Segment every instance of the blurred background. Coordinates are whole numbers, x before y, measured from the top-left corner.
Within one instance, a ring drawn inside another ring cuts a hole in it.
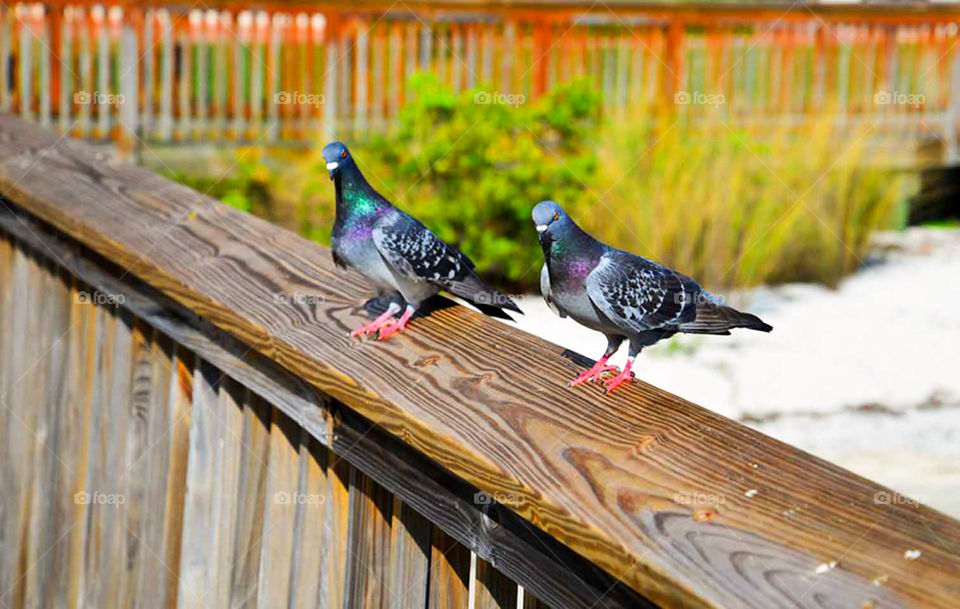
[[[603,350],[603,338],[549,313],[536,293],[542,258],[528,214],[534,202],[551,197],[600,239],[684,271],[733,304],[756,312],[775,327],[773,334],[674,338],[643,354],[638,377],[896,489],[878,502],[922,502],[960,517],[960,149],[960,6],[951,2],[616,2],[602,0],[283,2],[157,2],[8,3],[0,7],[0,108],[70,136],[97,142],[122,161],[138,163],[319,242],[328,243],[335,201],[319,150],[331,138],[347,142],[372,185],[474,258],[482,275],[523,296],[520,327],[594,358]]]

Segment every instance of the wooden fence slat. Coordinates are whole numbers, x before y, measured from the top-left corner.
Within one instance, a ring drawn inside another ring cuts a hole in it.
[[[431,558],[429,576],[429,589],[428,608],[433,609],[458,609],[469,606],[470,573],[471,555],[470,550],[435,526],[432,533]]]
[[[161,141],[168,141],[172,135],[174,74],[173,35],[172,15],[169,10],[162,10],[157,12],[160,34],[160,64],[159,117],[157,127],[157,138]]]
[[[394,496],[392,515],[388,588],[391,596],[390,607],[397,609],[421,609],[427,606],[428,576],[431,551],[431,525],[429,521],[406,504],[398,497]]]
[[[5,353],[4,361],[8,363],[2,404],[4,412],[3,442],[0,463],[4,469],[4,493],[0,494],[3,508],[0,512],[0,537],[4,550],[0,567],[0,601],[9,606],[20,606],[23,602],[25,583],[22,579],[21,555],[26,553],[24,536],[27,530],[26,525],[29,505],[25,505],[31,495],[30,489],[33,436],[29,420],[31,410],[27,401],[29,384],[27,376],[37,356],[36,342],[29,340],[30,327],[39,315],[39,295],[33,287],[36,281],[35,264],[22,249],[16,248],[12,254],[12,261],[9,273],[11,290],[9,305],[11,320],[18,320],[0,335]]]
[[[476,567],[474,609],[513,609],[517,608],[518,588],[517,584],[497,570],[487,561],[477,558]]]
[[[386,583],[389,559],[392,498],[386,490],[360,471],[353,468],[350,481],[349,526],[347,537],[348,550],[347,559],[345,607],[378,607],[389,598]]]
[[[314,609],[320,601],[320,587],[328,552],[333,548],[335,542],[327,537],[324,525],[327,511],[333,508],[328,505],[327,486],[327,471],[331,458],[331,452],[307,433],[301,436],[299,451],[298,489],[300,500],[298,504],[293,536],[293,549],[291,583],[291,608]]]
[[[154,392],[158,384],[153,375],[160,371],[154,364],[155,357],[153,336],[155,331],[139,318],[134,323],[132,335],[131,370],[127,432],[122,465],[115,465],[124,498],[125,521],[121,535],[124,551],[123,572],[120,580],[114,583],[118,589],[119,607],[133,607],[140,596],[145,555],[153,549],[144,547],[144,530],[148,519],[155,517],[155,504],[148,501],[151,488],[161,481],[150,477],[149,439],[152,410],[157,404]]]
[[[212,498],[214,539],[212,545],[213,583],[203,596],[208,607],[230,607],[231,570],[235,561],[236,537],[236,525],[239,497],[239,471],[243,447],[244,406],[250,398],[246,389],[227,376],[219,380],[217,438]]]
[[[93,509],[102,511],[101,521],[103,525],[100,551],[99,576],[105,585],[101,595],[101,607],[120,607],[121,580],[126,577],[125,571],[128,561],[126,540],[130,533],[127,514],[127,503],[124,491],[128,427],[131,421],[131,383],[133,375],[133,331],[134,319],[127,311],[111,307],[111,315],[115,318],[114,327],[115,335],[112,353],[113,361],[110,367],[109,396],[106,406],[104,432],[105,449],[102,454],[105,460],[101,465],[105,476],[102,489],[93,489],[107,495],[106,504],[101,504],[91,501]],[[116,504],[111,506],[110,495],[116,496]]]
[[[323,533],[325,551],[320,584],[319,609],[338,609],[344,606],[345,590],[348,557],[348,543],[350,496],[350,484],[352,468],[347,462],[336,457],[330,452],[330,459],[326,465],[326,497],[324,514]]]
[[[244,403],[242,449],[240,456],[235,545],[231,576],[230,607],[254,607],[257,603],[263,527],[265,516],[268,462],[270,453],[270,435],[271,411],[269,405],[259,398],[252,398]]]
[[[175,358],[175,346],[169,338],[155,331],[149,347],[150,370],[142,372],[150,377],[149,398],[146,408],[144,423],[143,446],[138,450],[132,446],[127,476],[143,475],[149,482],[144,488],[143,503],[150,508],[150,515],[141,519],[139,528],[135,529],[138,543],[137,557],[140,562],[134,607],[172,606],[174,600],[168,594],[170,587],[168,583],[173,575],[167,566],[166,559],[173,536],[179,539],[179,529],[175,532],[169,530],[174,519],[167,511],[170,507],[178,511],[182,504],[175,502],[168,492],[168,486],[182,491],[186,465],[176,460],[186,457],[178,447],[183,438],[184,428],[189,428],[189,405],[183,398],[178,380],[179,363]]]
[[[169,441],[166,462],[166,494],[164,498],[164,515],[162,537],[159,548],[155,552],[163,568],[155,573],[158,583],[158,603],[167,606],[177,606],[178,598],[183,535],[184,511],[190,443],[190,435],[193,400],[195,357],[188,351],[177,348],[174,352],[174,356],[170,379],[170,408],[166,411],[167,419],[162,423],[166,432],[160,439]]]
[[[40,309],[38,323],[30,328],[29,340],[36,343],[36,360],[27,361],[32,366],[21,382],[30,384],[27,407],[34,411],[26,438],[34,441],[32,446],[33,478],[29,512],[29,529],[25,557],[25,599],[27,606],[39,605],[57,576],[52,569],[53,550],[64,539],[55,527],[58,505],[61,498],[55,495],[60,456],[57,452],[62,435],[70,431],[63,428],[61,414],[64,407],[66,358],[69,353],[65,339],[69,329],[69,291],[60,271],[45,262],[39,266],[39,300],[35,301]]]
[[[222,427],[219,410],[220,371],[198,357],[193,377],[192,402],[189,436],[188,462],[183,510],[181,557],[177,600],[179,607],[204,607],[215,587],[216,579],[216,531],[214,526],[219,508],[215,501],[214,490],[221,473],[216,465]]]
[[[278,409],[272,408],[272,423],[270,431],[266,491],[264,499],[264,515],[261,534],[262,540],[258,590],[258,607],[288,607],[291,593],[290,586],[295,541],[301,541],[294,536],[299,494],[299,446],[302,429]]]

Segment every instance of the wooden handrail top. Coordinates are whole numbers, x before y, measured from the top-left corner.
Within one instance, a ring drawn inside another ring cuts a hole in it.
[[[96,150],[3,114],[0,118],[0,193],[19,208],[94,251],[378,425],[456,475],[502,502],[516,513],[656,603],[680,607],[784,606],[891,607],[956,607],[960,598],[960,523],[928,507],[878,500],[888,489],[642,382],[608,397],[597,387],[568,388],[565,383],[580,369],[561,348],[460,306],[446,308],[414,321],[408,332],[383,343],[352,340],[348,331],[365,320],[358,306],[370,295],[360,276],[335,269],[328,249],[139,168],[108,164]]]

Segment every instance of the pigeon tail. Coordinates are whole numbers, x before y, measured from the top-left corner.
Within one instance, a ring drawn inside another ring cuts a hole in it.
[[[476,275],[472,273],[460,280],[453,281],[445,285],[446,289],[455,295],[465,299],[487,315],[500,318],[504,315],[502,309],[524,314],[511,298],[484,284]]]
[[[738,311],[730,307],[719,305],[698,306],[696,317],[693,321],[680,324],[679,328],[682,332],[698,334],[707,334],[726,335],[730,334],[729,330],[736,328],[743,328],[766,332],[770,332],[773,328],[755,315]]]

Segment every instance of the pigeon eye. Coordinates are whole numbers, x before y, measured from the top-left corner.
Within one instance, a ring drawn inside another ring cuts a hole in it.
[[[553,217],[553,221],[557,221],[559,218],[559,212],[555,212],[555,213]]]
[[[342,159],[346,159],[347,157],[347,151],[344,149],[341,153],[341,155],[340,155]]]

